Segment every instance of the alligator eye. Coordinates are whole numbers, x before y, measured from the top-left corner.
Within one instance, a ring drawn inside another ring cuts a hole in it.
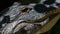
[[[29,11],[33,9],[31,8],[26,8],[21,11],[23,12],[27,12],[29,9]]]
[[[56,0],[47,0],[43,3],[49,5],[55,3]]]
[[[41,4],[38,4],[34,6],[34,9],[39,13],[43,13],[47,11],[47,7],[45,5]]]
[[[22,12],[26,12],[29,8],[26,8],[22,10]]]

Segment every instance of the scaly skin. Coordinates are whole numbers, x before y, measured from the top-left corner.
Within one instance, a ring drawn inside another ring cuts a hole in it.
[[[10,34],[10,33],[13,33],[13,31],[12,30],[15,30],[18,27],[19,30],[25,26],[28,25],[26,23],[35,23],[37,22],[40,23],[43,22],[45,19],[47,19],[50,15],[59,14],[60,13],[60,8],[57,9],[56,10],[48,11],[48,12],[43,13],[42,16],[41,13],[37,13],[36,11],[30,11],[30,9],[29,9],[30,7],[29,6],[28,9],[23,11],[22,10],[18,11],[15,9],[15,6],[13,6],[14,8],[12,10],[9,10],[13,12],[14,11],[15,12],[16,11],[20,13],[13,17],[14,19],[11,20],[11,23],[8,24],[3,28],[3,30],[2,30],[2,34]],[[13,15],[13,14],[9,14],[9,15]],[[21,25],[18,27],[18,25]],[[19,6],[18,6],[19,7]],[[25,8],[26,8],[26,7]],[[19,10],[19,9],[18,9]],[[14,11],[15,10],[15,11]],[[15,17],[15,18],[14,17]],[[22,20],[22,21],[21,20]],[[21,23],[21,24],[20,24]],[[19,28],[20,27],[20,28]]]
[[[55,10],[45,12],[45,16],[44,16],[41,18],[34,20],[35,19],[29,20],[23,21],[27,23],[31,23],[34,22],[32,23],[38,22],[42,22],[43,21],[47,18],[52,15],[59,14],[60,14],[60,8],[56,9],[53,9]]]
[[[58,9],[47,12],[45,12],[45,16],[43,17],[38,20],[34,21],[35,20],[27,22],[24,23],[28,23],[31,22],[29,23],[33,22],[31,23],[38,22],[39,21],[40,23],[40,20],[42,21],[49,17],[50,15],[59,14],[60,14],[60,10],[59,12],[60,8],[58,8]],[[16,34],[20,31],[17,32],[13,34]]]

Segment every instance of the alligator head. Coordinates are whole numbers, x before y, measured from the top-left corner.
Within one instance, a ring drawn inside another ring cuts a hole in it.
[[[9,11],[5,13],[4,16],[7,16],[8,15],[10,16],[10,21],[11,23],[6,24],[5,26],[3,27],[1,32],[2,34],[12,34],[12,33],[16,33],[17,31],[20,31],[21,34],[21,31],[20,30],[23,29],[22,32],[24,32],[23,30],[26,30],[29,33],[35,29],[38,29],[38,26],[40,27],[40,26],[42,26],[48,22],[49,18],[48,18],[48,15],[50,15],[49,13],[46,14],[46,13],[38,13],[37,11],[34,10],[34,7],[36,4],[33,4],[32,5],[30,4],[30,5],[21,5],[17,3],[14,3],[11,7],[9,7]],[[35,25],[38,25],[38,26]],[[47,15],[48,14],[48,15]],[[47,16],[47,17],[46,16]],[[42,18],[43,17],[43,18]],[[46,18],[45,17],[46,17]]]

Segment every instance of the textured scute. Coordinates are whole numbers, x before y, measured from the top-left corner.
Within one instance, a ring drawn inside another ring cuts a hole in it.
[[[55,7],[51,6],[48,8],[48,12],[49,11],[56,9]]]
[[[38,4],[34,6],[34,9],[39,13],[45,13],[43,12],[47,11],[48,8],[43,4]]]
[[[57,6],[60,7],[60,3],[56,3]]]
[[[48,4],[49,5],[55,3],[56,0],[48,0],[44,2],[44,4]]]

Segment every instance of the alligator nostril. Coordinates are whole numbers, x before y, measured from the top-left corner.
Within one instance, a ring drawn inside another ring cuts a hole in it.
[[[39,13],[45,13],[43,12],[47,11],[48,8],[43,4],[38,4],[34,6],[34,9]]]

